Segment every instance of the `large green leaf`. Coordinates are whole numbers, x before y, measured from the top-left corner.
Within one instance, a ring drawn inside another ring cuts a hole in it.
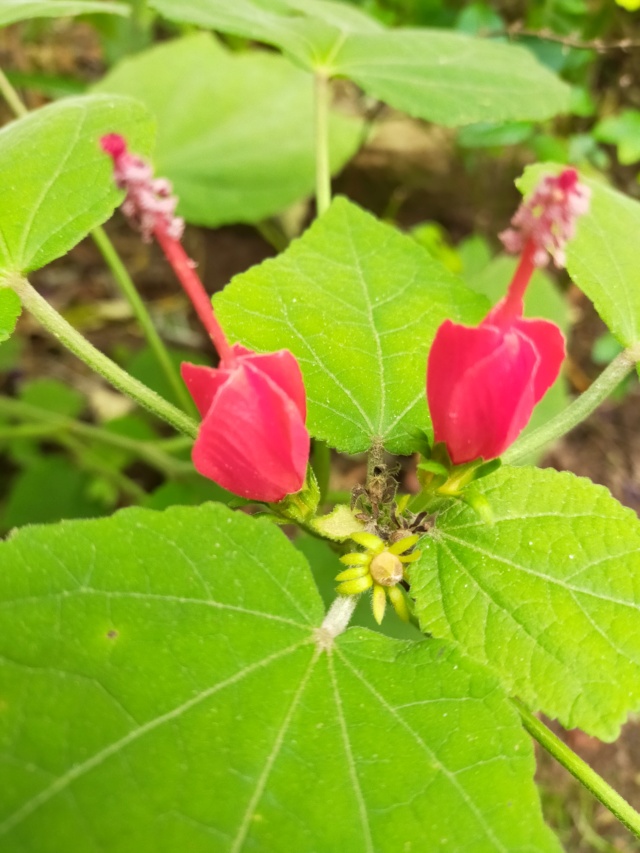
[[[414,116],[449,126],[456,126],[482,121],[498,121],[548,118],[568,109],[569,88],[540,64],[526,49],[449,32],[434,30],[396,30],[385,33],[360,34],[347,37],[331,62],[336,75],[347,77],[357,83],[370,95]]]
[[[231,3],[226,0],[152,0],[151,5],[168,18],[239,35],[278,46],[306,68],[353,80],[369,94],[415,116],[453,126],[472,122],[547,118],[568,109],[570,89],[523,48],[438,30],[386,29],[361,13],[342,4],[323,0],[241,0]]]
[[[614,739],[626,714],[640,705],[640,527],[636,514],[617,503],[606,489],[573,475],[549,470],[504,468],[477,484],[493,508],[494,526],[485,525],[466,505],[458,504],[438,517],[434,531],[422,540],[422,557],[411,569],[412,590],[423,629],[439,637],[455,639],[466,653],[494,668],[509,691],[571,728],[577,727],[605,739]]]
[[[429,429],[425,390],[426,358],[437,327],[447,317],[475,323],[487,309],[486,300],[470,291],[413,239],[382,223],[347,200],[338,197],[325,215],[276,259],[269,260],[234,279],[215,300],[216,309],[228,334],[251,348],[264,351],[288,348],[297,356],[303,372],[308,399],[308,424],[312,433],[340,450],[360,453],[379,440],[393,453],[410,453],[415,448],[414,429]]]
[[[116,14],[126,16],[130,14],[130,7],[123,3],[111,2],[91,2],[91,0],[2,0],[2,6],[0,10],[0,26],[5,26],[15,22],[38,17],[53,17],[72,16],[93,13],[101,13]]]
[[[308,74],[297,69],[281,57],[263,52],[232,54],[208,34],[202,33],[158,46],[123,62],[96,87],[97,91],[132,95],[147,104],[158,122],[158,140],[155,158],[157,172],[170,178],[180,199],[179,212],[190,222],[211,226],[233,222],[254,222],[278,212],[313,191],[315,170],[313,104],[313,81]],[[335,114],[331,122],[330,147],[332,171],[337,171],[354,153],[361,139],[360,122]]]
[[[9,124],[0,133],[0,273],[31,271],[66,253],[94,227],[107,219],[122,198],[122,193],[115,187],[110,160],[99,148],[100,135],[116,130],[126,136],[136,151],[149,152],[153,136],[153,121],[145,107],[132,99],[115,96],[96,95],[63,100],[43,108]]]
[[[356,628],[334,640],[320,627],[324,613],[305,560],[273,525],[215,505],[167,511],[127,510],[107,520],[26,529],[0,546],[2,681],[1,747],[4,780],[0,832],[4,849],[12,853],[99,850],[103,853],[221,853],[341,850],[386,853],[408,850],[542,853],[560,848],[543,824],[532,778],[534,767],[531,745],[493,676],[441,641],[399,642]]]
[[[597,311],[614,335],[624,347],[640,343],[640,268],[635,240],[640,231],[640,203],[598,181],[580,176],[580,180],[591,188],[592,197],[589,211],[579,219],[576,236],[567,246],[567,269],[572,279],[593,302]],[[525,192],[531,191],[543,175],[556,172],[563,167],[551,163],[529,167],[517,185]]]

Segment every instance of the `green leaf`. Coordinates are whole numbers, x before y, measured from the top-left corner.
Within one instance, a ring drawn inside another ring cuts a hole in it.
[[[58,380],[44,377],[40,377],[27,382],[20,390],[20,399],[27,404],[70,418],[77,418],[82,412],[86,405],[86,400],[83,394],[73,387]]]
[[[134,149],[147,154],[153,138],[153,126],[151,118],[143,106],[130,98],[96,95],[67,99],[47,106],[9,124],[0,131],[0,183],[3,189],[0,199],[0,273],[25,272],[38,268],[63,255],[76,244],[94,227],[107,219],[123,197],[114,184],[110,159],[100,150],[99,139],[105,132],[116,131],[125,135]]]
[[[0,344],[10,338],[14,331],[22,310],[20,300],[16,293],[8,287],[0,287]]]
[[[539,64],[527,49],[437,30],[395,30],[384,33],[360,34],[347,38],[332,62],[334,73],[351,79],[363,88],[366,93],[414,116],[449,126],[456,126],[484,121],[516,121],[545,119],[567,110],[570,89],[552,73]]]
[[[168,18],[231,33],[277,46],[306,68],[353,80],[368,94],[412,115],[451,126],[481,121],[545,119],[568,109],[570,88],[540,64],[526,49],[438,30],[389,30],[357,10],[323,0],[216,0],[152,0],[151,5]]]
[[[89,0],[40,0],[2,0],[2,8],[0,8],[0,26],[5,26],[15,22],[40,17],[56,17],[71,16],[94,13],[115,14],[125,16],[130,14],[130,7],[123,3],[111,2],[91,2]]]
[[[0,515],[0,527],[3,532],[27,524],[39,524],[58,521],[64,518],[92,518],[105,512],[105,505],[90,498],[89,494],[93,479],[91,475],[77,468],[66,459],[58,455],[51,455],[34,461],[16,477],[10,488],[10,492],[4,510]]]
[[[640,110],[623,110],[618,116],[610,116],[600,121],[592,131],[594,138],[600,141],[616,145],[620,164],[629,165],[640,161]]]
[[[124,61],[96,86],[97,91],[132,95],[147,105],[158,121],[158,141],[155,157],[156,172],[171,179],[180,201],[178,212],[191,222],[211,226],[234,222],[253,223],[279,212],[313,191],[315,172],[313,103],[313,81],[309,75],[295,68],[283,58],[265,52],[231,53],[205,32],[164,44]],[[330,155],[332,173],[338,171],[355,152],[361,140],[361,123],[334,113],[330,127]]]
[[[216,505],[166,511],[127,510],[107,520],[24,530],[0,546],[2,621],[2,742],[4,791],[0,832],[6,850],[100,850],[104,853],[275,851],[374,851],[394,853],[400,849],[559,852],[559,845],[542,822],[533,780],[533,750],[511,705],[490,674],[441,641],[399,642],[355,628],[333,641],[321,624],[324,614],[306,562],[275,526]]]
[[[312,434],[340,450],[353,453],[367,450],[376,441],[382,441],[391,453],[411,453],[416,445],[415,428],[426,429],[429,425],[425,393],[426,356],[438,326],[447,317],[470,322],[480,320],[487,308],[485,300],[470,291],[415,241],[340,197],[323,216],[282,254],[236,277],[215,300],[216,309],[228,336],[259,352],[289,348],[300,361],[308,397],[308,425]]]
[[[597,312],[617,339],[625,347],[640,342],[640,270],[635,242],[629,235],[640,234],[640,203],[597,181],[580,176],[580,180],[592,190],[590,210],[578,220],[576,237],[567,245],[567,270],[574,281],[593,302]],[[557,172],[562,168],[552,162],[529,167],[517,184],[523,192],[530,192],[543,175]]]
[[[353,31],[368,32],[383,31],[383,27],[365,14],[342,3],[325,0],[240,0],[231,4],[225,0],[183,0],[178,4],[170,0],[151,0],[150,5],[170,20],[189,23],[273,45],[283,50],[303,66],[311,70],[335,53],[346,34]]]
[[[459,503],[439,515],[433,533],[421,540],[422,557],[411,568],[412,589],[422,628],[438,637],[455,639],[466,653],[496,670],[508,691],[570,728],[578,727],[607,741],[615,738],[628,712],[640,707],[640,634],[638,627],[640,600],[640,525],[635,513],[617,503],[606,489],[571,474],[546,470],[505,468],[475,484],[475,489],[487,498],[495,518],[492,528],[482,523],[471,509]]]

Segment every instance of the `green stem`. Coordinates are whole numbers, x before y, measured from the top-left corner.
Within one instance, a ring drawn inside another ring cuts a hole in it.
[[[12,111],[18,118],[28,113],[28,110],[22,101],[17,92],[1,69],[0,70],[0,93],[3,97]]]
[[[327,443],[317,439],[314,439],[312,455],[312,466],[317,480],[320,493],[320,504],[325,502],[328,490],[331,467],[331,451]]]
[[[329,158],[329,120],[330,82],[328,76],[318,70],[315,75],[315,133],[316,155],[316,199],[317,215],[320,216],[329,208],[331,200],[331,176]]]
[[[145,305],[140,296],[126,268],[120,258],[111,241],[102,227],[99,226],[92,231],[92,236],[115,280],[129,303],[160,368],[166,377],[176,396],[182,408],[191,415],[197,415],[197,410],[171,359],[169,354],[153,323]]]
[[[130,375],[93,346],[64,319],[31,285],[24,277],[16,276],[6,281],[18,295],[24,308],[28,311],[53,335],[65,346],[93,370],[101,375],[117,389],[151,412],[171,425],[178,431],[195,439],[198,432],[198,423]]]
[[[107,463],[94,454],[77,439],[68,435],[58,437],[58,441],[73,454],[79,466],[90,473],[96,474],[112,482],[117,489],[136,503],[143,503],[147,496],[146,491],[130,478]]]
[[[611,393],[617,386],[635,367],[640,358],[640,346],[635,346],[621,352],[591,385],[591,386],[562,412],[542,426],[515,442],[502,457],[504,463],[511,464],[538,451],[546,445],[574,428],[593,412]]]
[[[622,823],[636,836],[640,838],[640,814],[585,762],[578,756],[537,718],[518,700],[513,700],[520,715],[524,726],[531,735],[545,749],[584,786]]]
[[[129,452],[169,477],[187,476],[194,473],[191,463],[175,459],[161,449],[162,442],[142,441],[118,434],[94,425],[78,421],[23,401],[0,395],[0,414],[9,418],[24,421],[34,421],[38,423],[24,424],[21,431],[16,427],[0,429],[0,438],[8,439],[27,436],[51,435],[54,441],[58,432],[69,433]]]
[[[269,219],[264,219],[255,224],[256,229],[266,242],[267,242],[279,253],[285,250],[290,242],[287,236],[281,227],[273,220]]]

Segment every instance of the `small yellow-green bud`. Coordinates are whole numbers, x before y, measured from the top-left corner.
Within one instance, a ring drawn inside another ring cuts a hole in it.
[[[368,572],[367,566],[355,566],[339,573],[334,580],[339,581],[346,581],[356,579],[365,576]]]
[[[340,583],[336,588],[337,592],[344,595],[353,595],[360,594],[373,585],[372,575],[368,574],[365,576]]]
[[[396,613],[401,620],[405,622],[410,622],[410,614],[404,594],[401,588],[397,586],[387,589],[387,594],[393,606]]]
[[[374,618],[378,624],[381,624],[384,617],[386,606],[386,594],[385,589],[381,586],[374,584],[372,598],[372,609]]]

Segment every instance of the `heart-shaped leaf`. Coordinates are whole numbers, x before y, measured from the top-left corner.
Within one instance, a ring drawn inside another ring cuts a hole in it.
[[[516,714],[490,674],[441,641],[401,642],[355,628],[333,641],[305,560],[275,526],[214,504],[159,513],[131,509],[105,520],[26,529],[0,545],[2,680],[1,730],[4,789],[0,833],[4,849],[52,853],[98,848],[105,853],[168,853],[178,850],[218,853],[349,850],[388,853],[409,849],[558,853],[558,844],[542,822],[532,776],[533,752]]]
[[[606,740],[614,739],[627,714],[640,706],[640,524],[634,512],[619,505],[605,488],[569,474],[546,470],[505,467],[474,485],[489,502],[496,523],[489,527],[467,506],[459,503],[440,515],[431,534],[421,541],[422,557],[411,568],[412,590],[423,629],[439,637],[455,639],[465,652],[495,669],[509,691],[571,728],[577,727]]]
[[[426,359],[438,325],[447,317],[470,322],[478,321],[486,310],[488,302],[469,290],[414,240],[378,220],[345,199],[335,199],[329,211],[277,258],[266,262],[235,278],[215,300],[215,307],[228,335],[253,349],[264,351],[288,348],[296,355],[302,368],[308,399],[308,424],[312,433],[340,450],[360,453],[380,441],[393,453],[411,453],[415,448],[414,430],[430,428],[425,395]]]
[[[234,222],[256,222],[280,211],[313,191],[315,175],[313,100],[313,82],[309,75],[293,67],[284,58],[264,52],[231,53],[206,32],[157,46],[123,62],[102,80],[95,90],[134,96],[148,106],[158,122],[158,140],[154,157],[157,173],[169,177],[179,198],[179,213],[191,222],[211,226]],[[335,114],[330,123],[331,170],[338,171],[353,154],[362,139],[360,122]]]
[[[94,227],[107,219],[122,198],[122,193],[115,187],[110,159],[100,150],[99,139],[105,132],[116,131],[126,136],[134,150],[148,153],[152,144],[154,129],[152,119],[144,106],[129,98],[114,96],[94,95],[62,100],[34,112],[7,125],[0,133],[0,274],[34,270],[64,254],[75,245]]]

